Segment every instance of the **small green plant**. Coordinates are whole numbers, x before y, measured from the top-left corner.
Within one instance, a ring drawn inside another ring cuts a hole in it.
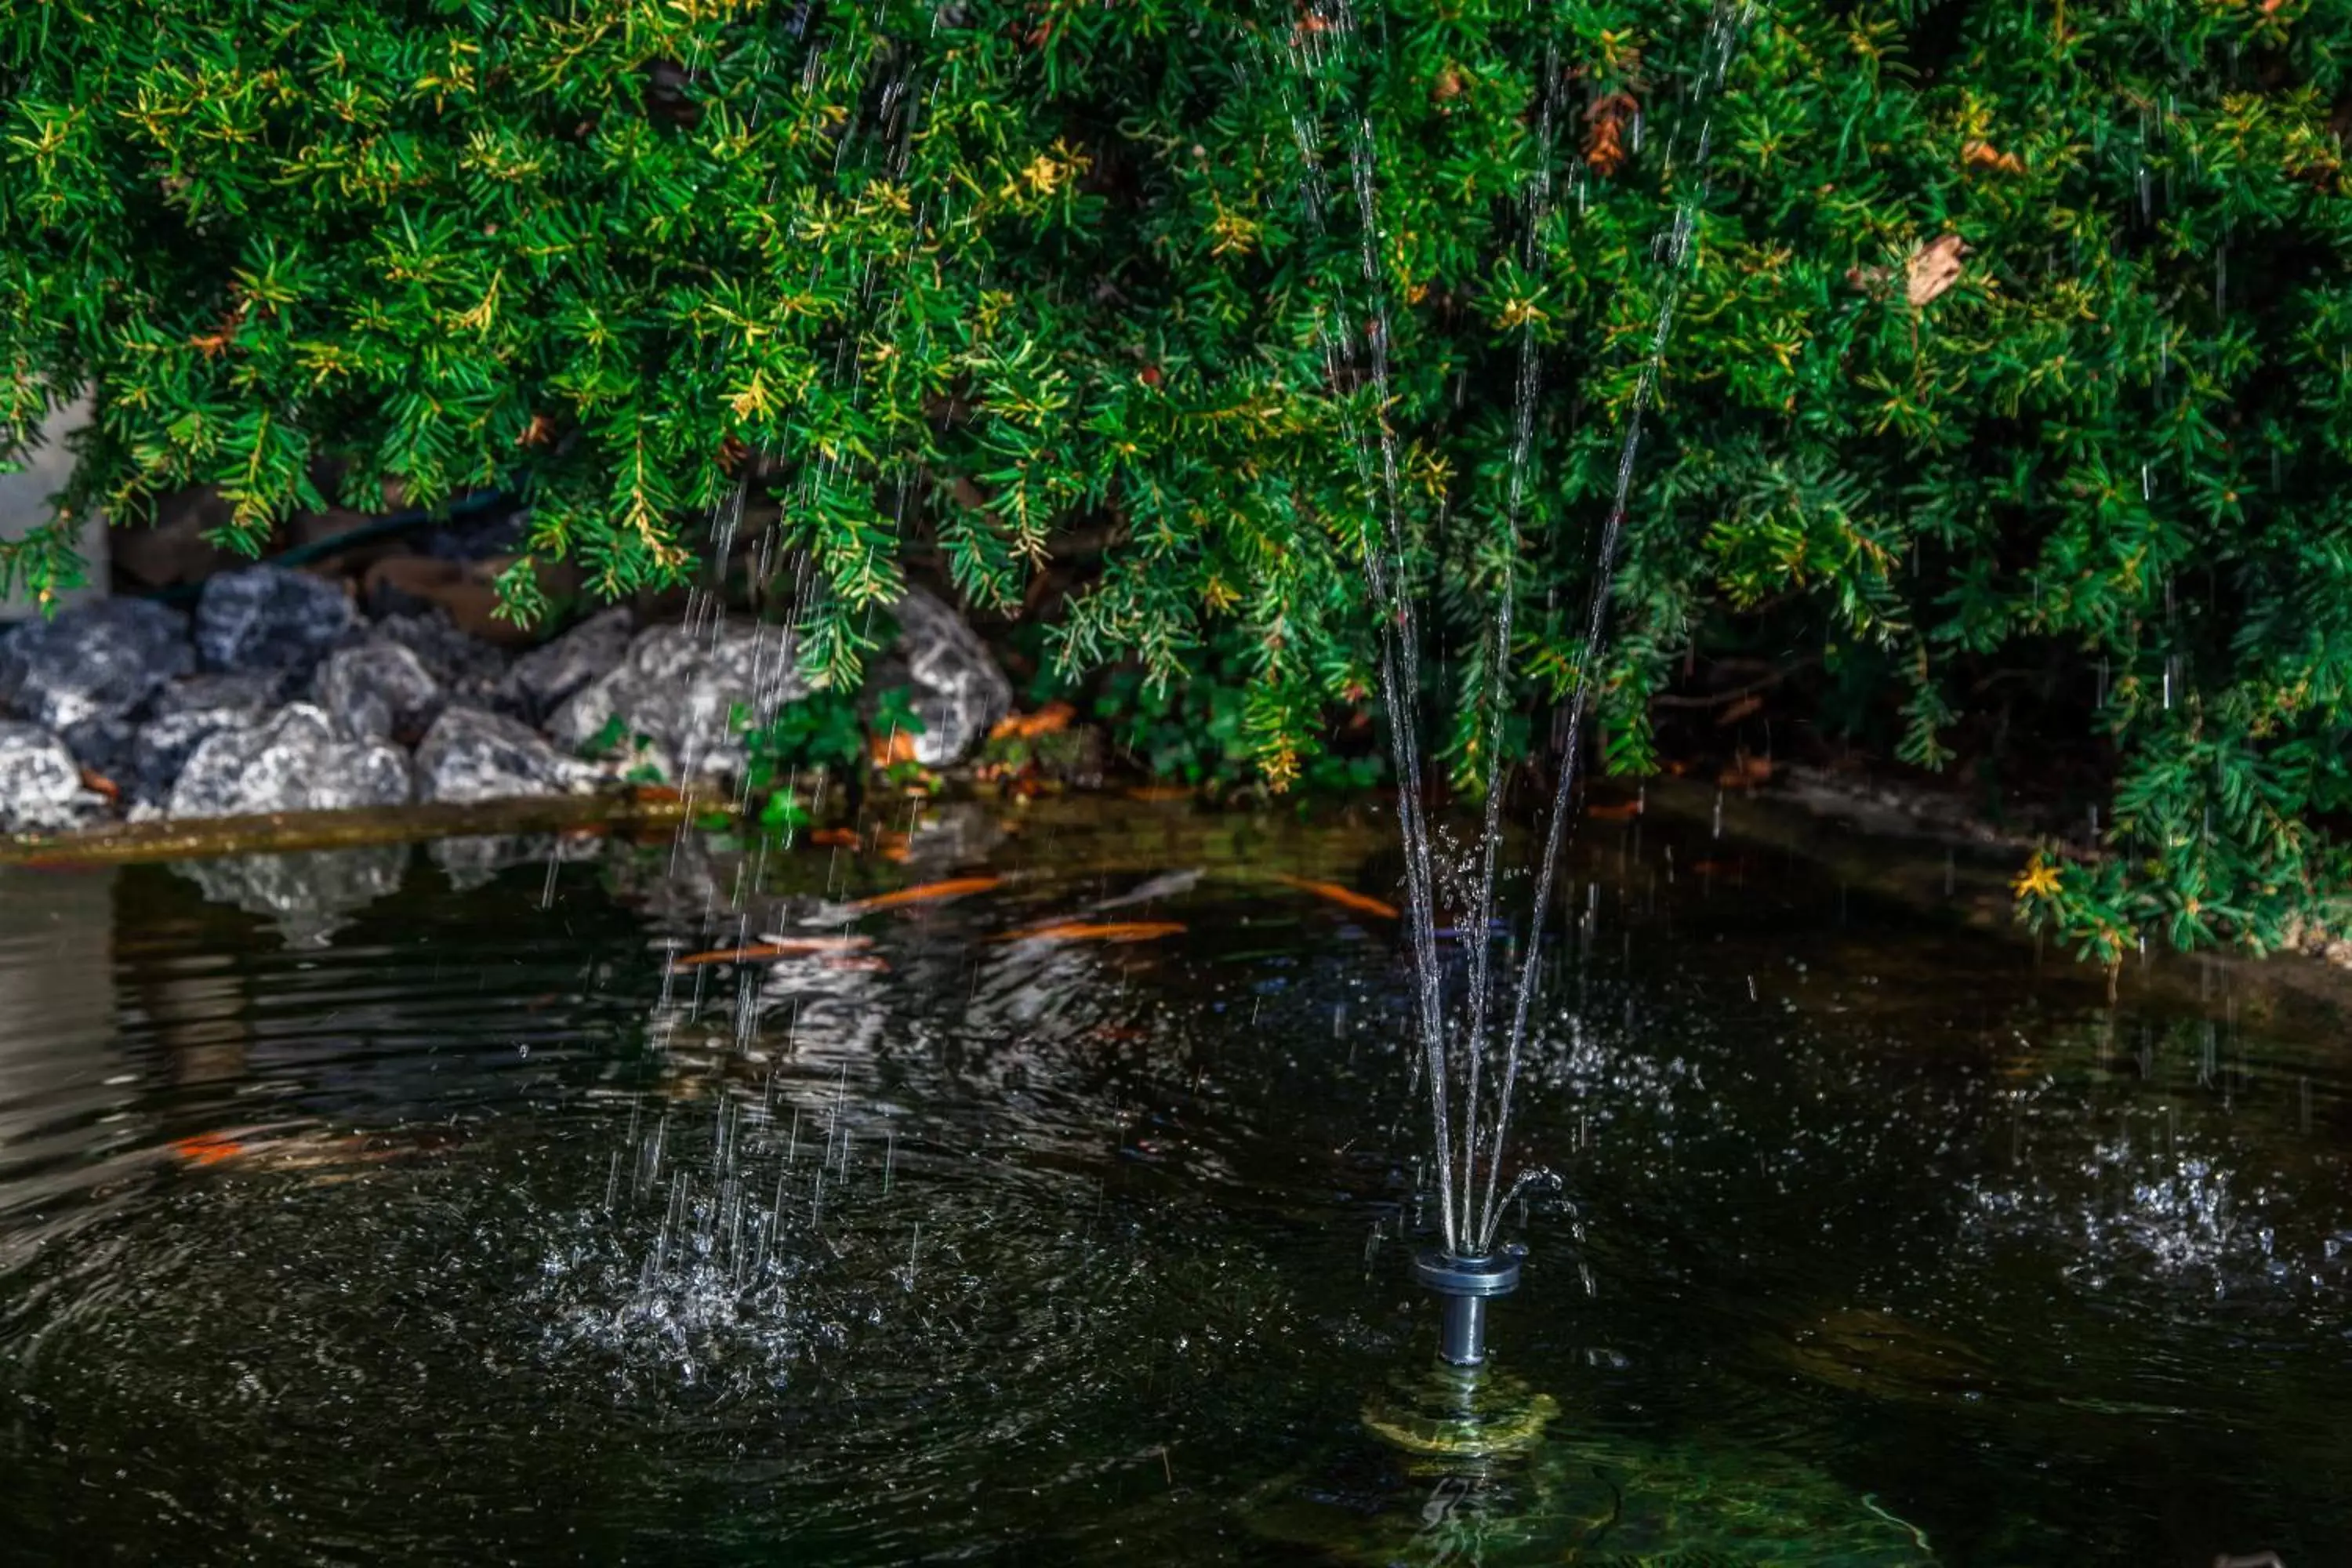
[[[604,761],[619,756],[642,753],[652,742],[649,736],[631,731],[622,715],[614,713],[581,747],[582,755],[592,761]],[[655,785],[666,782],[660,769],[649,761],[640,760],[622,774],[623,782],[635,785]]]
[[[748,709],[737,704],[730,720],[745,740],[748,757],[746,780],[753,794],[766,793],[758,821],[770,829],[793,832],[813,820],[797,795],[793,781],[798,774],[824,770],[851,773],[870,764],[868,736],[919,735],[925,728],[908,689],[895,687],[878,694],[871,721],[862,719],[856,695],[824,689],[785,705],[764,726],[755,722]],[[893,756],[881,766],[886,779],[902,784],[920,771],[910,760]]]

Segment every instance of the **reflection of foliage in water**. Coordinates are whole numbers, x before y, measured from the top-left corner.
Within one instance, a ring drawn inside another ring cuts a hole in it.
[[[1263,1535],[1350,1564],[1467,1565],[1519,1563],[1772,1565],[1776,1568],[1927,1568],[1936,1561],[1924,1534],[1868,1496],[1857,1496],[1821,1472],[1763,1451],[1690,1444],[1652,1445],[1618,1437],[1572,1436],[1548,1442],[1508,1468],[1475,1466],[1419,1470],[1371,1506],[1334,1504],[1327,1489],[1302,1476],[1290,1476],[1261,1494],[1251,1523]]]

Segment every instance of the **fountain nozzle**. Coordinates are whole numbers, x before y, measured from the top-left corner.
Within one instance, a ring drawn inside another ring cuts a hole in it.
[[[1527,1248],[1512,1243],[1483,1258],[1462,1258],[1442,1251],[1426,1252],[1415,1258],[1414,1274],[1420,1284],[1443,1298],[1440,1356],[1454,1366],[1475,1366],[1486,1360],[1486,1317],[1487,1301],[1517,1289]]]

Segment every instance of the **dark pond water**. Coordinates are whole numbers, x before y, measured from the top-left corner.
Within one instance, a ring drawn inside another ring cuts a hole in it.
[[[2340,1030],[2189,970],[2105,989],[2011,942],[1956,935],[1697,829],[1590,826],[1524,1113],[1525,1149],[1568,1177],[1517,1226],[1534,1248],[1525,1288],[1495,1312],[1496,1368],[1474,1389],[1434,1371],[1433,1312],[1404,1275],[1419,1218],[1401,952],[1386,921],[1281,877],[1381,892],[1391,873],[1380,822],[1307,827],[1135,805],[943,815],[899,862],[846,848],[485,842],[115,871],[8,871],[0,891],[0,1555],[45,1562],[2196,1563],[2270,1548],[2293,1568],[2352,1562],[2352,1118]],[[869,945],[677,967],[696,952],[845,930]],[[995,885],[843,919],[844,900],[947,877]],[[1438,1418],[1465,1400],[1532,1445],[1490,1454]],[[1069,921],[1182,925],[1137,941],[1007,938]],[[1404,1451],[1374,1428],[1435,1433],[1437,1454]]]

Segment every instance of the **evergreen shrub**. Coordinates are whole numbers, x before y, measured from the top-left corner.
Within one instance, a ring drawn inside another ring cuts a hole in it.
[[[85,386],[101,409],[68,502],[127,517],[172,487],[217,482],[248,546],[290,509],[316,507],[319,457],[429,504],[520,472],[532,499],[531,558],[575,561],[609,594],[688,579],[755,477],[780,500],[814,670],[848,682],[919,529],[976,603],[1015,604],[1067,529],[1114,540],[1055,632],[1066,665],[1130,659],[1164,688],[1222,636],[1242,636],[1253,665],[1239,733],[1276,786],[1314,760],[1327,715],[1375,688],[1365,552],[1392,499],[1413,545],[1457,777],[1488,777],[1486,604],[1507,578],[1518,612],[1501,701],[1529,715],[1592,680],[1611,766],[1654,766],[1650,716],[1686,668],[1731,650],[1810,666],[1822,714],[1933,767],[1996,708],[2053,746],[2097,752],[2113,790],[2094,846],[2046,849],[2020,879],[2022,908],[2111,962],[2141,935],[2263,945],[2343,925],[2346,684],[2352,672],[2352,316],[2342,102],[2352,20],[2346,0],[1764,0],[1738,15],[1671,0],[0,0],[0,419],[19,428]],[[1665,291],[1679,287],[1637,461],[1606,660],[1580,669],[1581,606]],[[76,572],[62,528],[13,543],[6,569],[38,587]],[[1515,410],[1523,349],[1541,379],[1514,506]],[[1711,27],[1738,35],[1720,90],[1699,91]],[[1692,218],[1686,270],[1661,259],[1677,210]],[[529,559],[507,579],[515,614],[540,610]]]

